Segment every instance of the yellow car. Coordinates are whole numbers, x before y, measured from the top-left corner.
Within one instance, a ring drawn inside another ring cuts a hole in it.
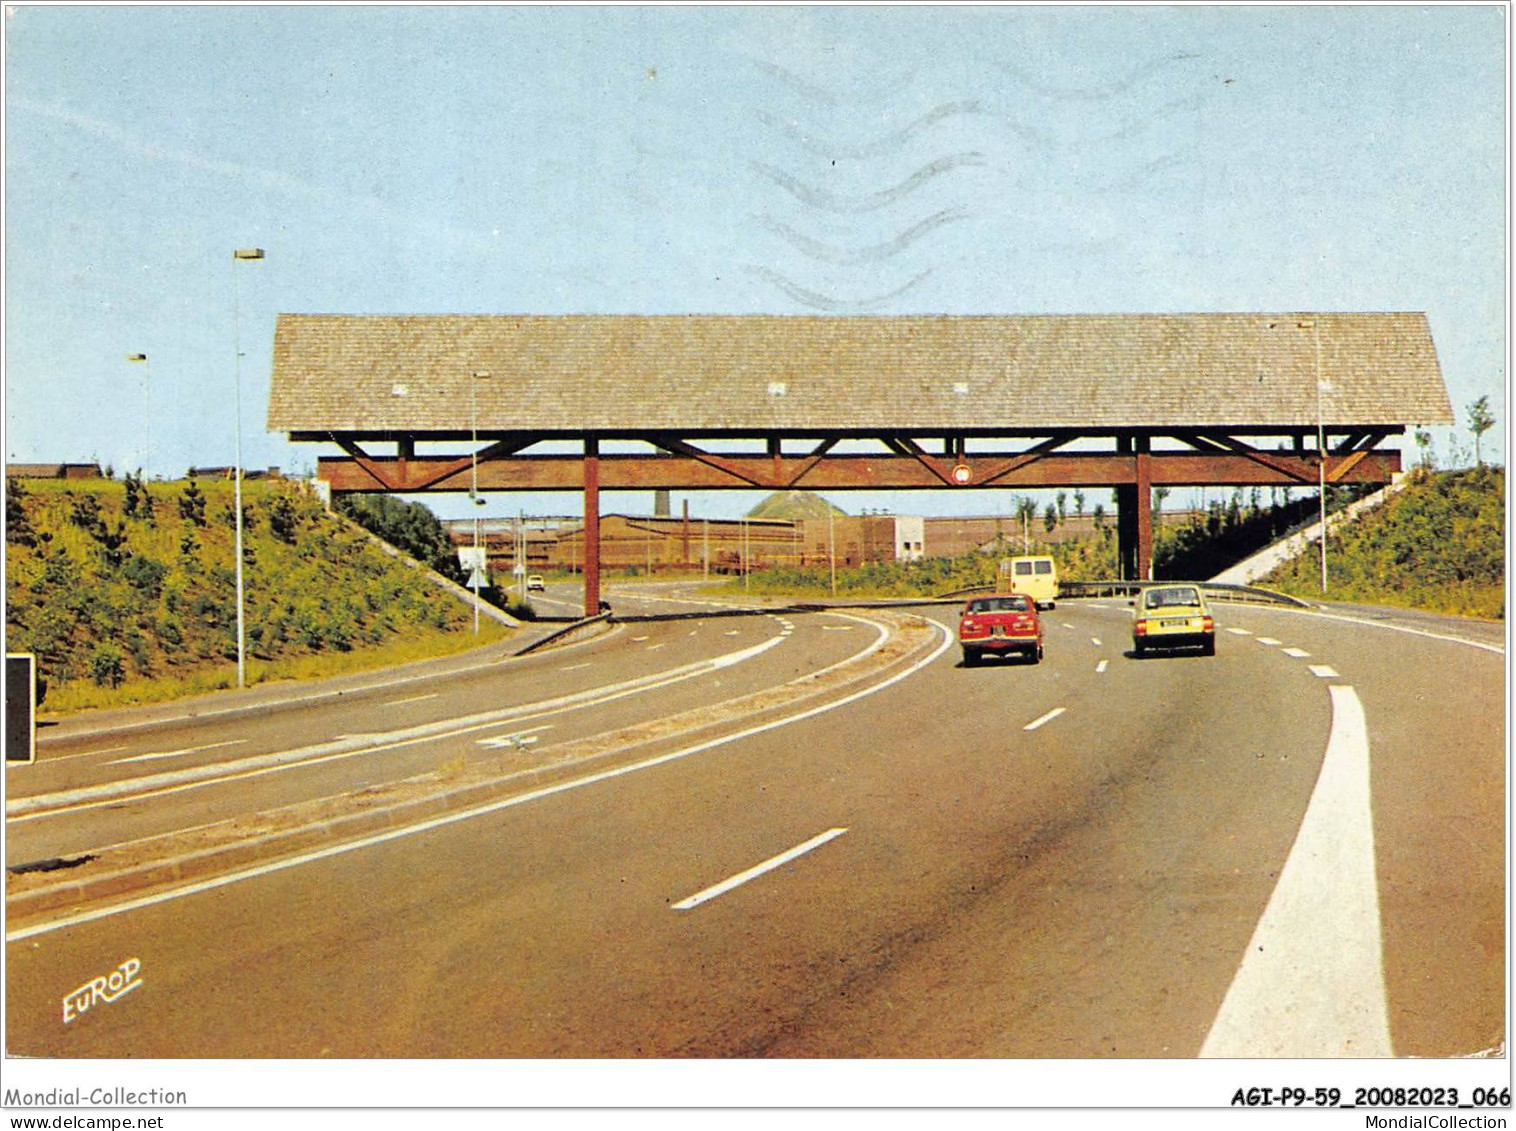
[[[1209,608],[1199,587],[1190,583],[1146,587],[1132,603],[1134,607],[1133,636],[1134,653],[1140,656],[1150,649],[1197,646],[1207,655],[1215,655],[1215,626]]]

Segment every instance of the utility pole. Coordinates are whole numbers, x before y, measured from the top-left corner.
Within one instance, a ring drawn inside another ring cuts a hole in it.
[[[834,510],[828,502],[828,550],[831,596],[835,598],[836,594],[835,541]]]
[[[1319,483],[1320,561],[1320,583],[1323,596],[1328,592],[1326,482],[1325,472],[1327,455],[1325,444],[1324,423],[1322,361],[1319,319],[1299,321],[1298,328],[1312,330],[1314,339]]]

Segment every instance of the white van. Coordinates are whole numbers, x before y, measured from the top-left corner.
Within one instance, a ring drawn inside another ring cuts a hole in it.
[[[1002,559],[999,568],[999,589],[1003,592],[1017,592],[1031,596],[1039,609],[1054,609],[1058,589],[1058,579],[1056,567],[1052,558],[1047,556],[1019,556]]]

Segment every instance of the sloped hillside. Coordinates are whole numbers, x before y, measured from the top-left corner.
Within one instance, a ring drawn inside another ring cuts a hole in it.
[[[158,699],[234,685],[236,649],[233,485],[228,481],[149,483],[126,481],[7,483],[6,621],[8,650],[33,652],[50,688],[43,709],[59,710]],[[500,635],[493,622],[476,638],[468,608],[430,584],[420,570],[391,557],[325,512],[319,501],[286,481],[244,483],[244,578],[249,681],[335,673],[459,650]]]
[[[752,519],[767,519],[786,520],[827,518],[829,512],[838,515],[847,513],[813,492],[801,490],[774,491],[749,511],[746,517]]]
[[[1494,619],[1504,616],[1505,473],[1502,468],[1486,467],[1437,473],[1417,472],[1407,488],[1382,506],[1332,534],[1328,543],[1329,599],[1408,607]],[[1315,548],[1263,578],[1258,584],[1305,597],[1320,598],[1319,556]]]

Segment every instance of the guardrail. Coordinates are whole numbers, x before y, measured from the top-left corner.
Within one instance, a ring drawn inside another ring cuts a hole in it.
[[[576,620],[544,636],[530,642],[512,653],[513,656],[525,656],[588,627],[609,622],[610,613],[603,613],[595,617]]]
[[[1059,583],[1059,597],[1093,597],[1134,596],[1146,588],[1175,584],[1193,584],[1198,586],[1207,598],[1218,600],[1260,604],[1270,604],[1304,608],[1312,607],[1309,602],[1284,594],[1251,586],[1203,581],[1164,580],[1160,581],[1067,581]]]
[[[1203,581],[1192,582],[1180,580],[1146,581],[1097,580],[1093,581],[1060,581],[1058,596],[1062,598],[1117,597],[1134,596],[1145,588],[1174,584],[1194,584],[1200,587],[1205,596],[1215,600],[1247,603],[1280,605],[1302,608],[1312,608],[1311,603],[1282,593],[1251,586]],[[966,598],[976,594],[995,592],[995,585],[982,585],[940,595],[940,599]]]

